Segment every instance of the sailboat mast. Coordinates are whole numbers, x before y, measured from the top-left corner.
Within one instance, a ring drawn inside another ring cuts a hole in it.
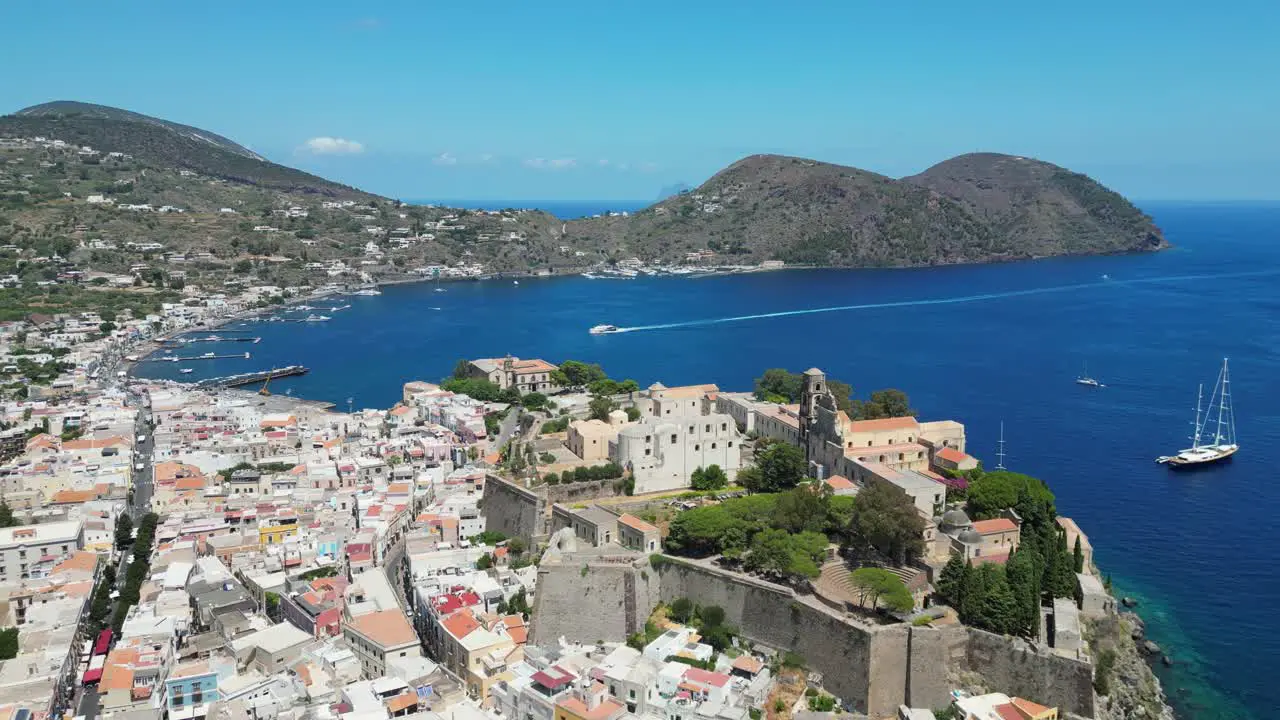
[[[1200,448],[1201,424],[1200,420],[1201,416],[1202,402],[1203,384],[1199,384],[1198,389],[1196,412],[1194,426],[1194,431],[1192,449]]]
[[[1004,449],[1005,442],[1004,437],[1004,424],[1001,420],[1000,427],[1000,436],[998,448],[998,462],[996,468],[998,470],[1005,470],[1004,461],[1005,454]]]
[[[1224,406],[1226,405],[1229,395],[1228,360],[1224,358],[1223,366],[1220,379],[1221,387],[1221,393],[1219,397],[1217,427],[1215,437],[1215,444],[1220,445],[1223,439],[1222,431]]]

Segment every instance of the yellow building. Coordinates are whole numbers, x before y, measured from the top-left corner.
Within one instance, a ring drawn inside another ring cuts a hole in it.
[[[298,536],[299,529],[296,523],[291,524],[285,524],[261,526],[259,529],[259,542],[260,546],[276,545],[283,544],[287,538]]]

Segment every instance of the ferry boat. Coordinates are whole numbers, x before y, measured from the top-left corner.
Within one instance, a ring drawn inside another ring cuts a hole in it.
[[[1172,469],[1195,467],[1228,460],[1240,449],[1235,433],[1234,408],[1231,400],[1229,378],[1228,361],[1225,357],[1219,377],[1212,392],[1207,410],[1202,410],[1203,384],[1198,392],[1192,447],[1183,450],[1175,455],[1158,457],[1155,462],[1168,465]],[[1211,429],[1212,435],[1211,441],[1205,442]]]
[[[377,296],[382,294],[381,291],[375,288],[363,288],[352,293],[353,295],[360,296]]]
[[[592,327],[589,332],[594,335],[616,333],[621,330],[615,325],[603,324]]]

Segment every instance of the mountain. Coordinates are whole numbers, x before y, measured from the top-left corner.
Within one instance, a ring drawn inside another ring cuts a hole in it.
[[[305,172],[270,162],[238,144],[212,132],[112,107],[69,101],[56,101],[26,108],[8,116],[0,117],[0,136],[43,136],[94,149],[124,153],[149,164],[188,170],[226,181],[254,185],[269,189],[340,197],[370,197],[368,194]]]
[[[566,233],[576,241],[610,247],[648,259],[677,259],[704,249],[713,250],[721,261],[746,263],[769,259],[824,266],[910,266],[1000,261],[1056,255],[1149,251],[1167,247],[1163,236],[1149,218],[1122,197],[1087,177],[1044,162],[999,154],[979,154],[956,157],[911,178],[896,179],[855,168],[781,155],[753,155],[731,165],[694,190],[667,199],[626,218],[592,218],[569,223]]]
[[[691,185],[683,182],[679,182],[674,184],[665,186],[661,188],[657,196],[657,201],[660,202],[686,191],[693,189]]]
[[[487,211],[404,204],[264,160],[234,141],[201,129],[106,106],[61,101],[32,107],[0,118],[0,276],[17,275],[22,284],[6,312],[75,307],[74,302],[98,302],[109,288],[119,287],[120,302],[158,302],[159,292],[184,287],[222,288],[238,284],[289,286],[365,282],[431,276],[435,267],[467,265],[476,273],[564,273],[635,257],[651,263],[753,264],[772,259],[800,265],[862,267],[976,263],[1059,255],[1151,251],[1167,246],[1158,228],[1130,202],[1087,177],[1044,162],[990,153],[959,156],[903,180],[825,162],[774,155],[754,155],[733,163],[696,188],[676,193],[639,212],[563,221],[541,211]],[[87,277],[89,294],[70,292]]]
[[[261,160],[265,159],[246,148],[222,136],[204,130],[114,107],[74,101],[51,101],[22,109],[13,114],[23,117],[59,117],[74,116],[106,120],[134,122],[154,125],[188,138],[205,142],[220,148],[252,159]]]

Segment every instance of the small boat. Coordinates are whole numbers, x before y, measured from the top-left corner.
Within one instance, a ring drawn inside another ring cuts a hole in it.
[[[1202,411],[1203,384],[1198,391],[1192,446],[1174,455],[1157,457],[1156,462],[1174,469],[1202,466],[1230,459],[1240,448],[1235,434],[1234,407],[1231,400],[1228,361],[1225,357],[1219,377],[1211,394],[1208,408]],[[1215,422],[1211,441],[1203,442],[1208,436],[1211,422]],[[1216,421],[1211,420],[1216,406]]]
[[[311,314],[304,318],[303,317],[303,322],[323,322],[332,319],[328,316]]]
[[[215,353],[213,352],[206,352],[200,357],[205,358],[213,358],[215,357]]]
[[[1087,362],[1084,367],[1084,372],[1074,381],[1078,384],[1090,387],[1101,388],[1105,386],[1097,380],[1088,375]]]
[[[615,325],[603,324],[592,327],[589,331],[589,333],[595,335],[616,333],[621,330]]]
[[[513,280],[513,285],[519,286],[519,281],[517,280]]]
[[[183,368],[178,371],[182,374],[189,374],[193,372],[193,369],[189,368]]]
[[[433,292],[440,293],[446,292],[448,291],[444,288],[440,287],[436,287]]]
[[[377,296],[382,294],[381,291],[375,288],[363,288],[352,293],[353,295],[360,296]]]

